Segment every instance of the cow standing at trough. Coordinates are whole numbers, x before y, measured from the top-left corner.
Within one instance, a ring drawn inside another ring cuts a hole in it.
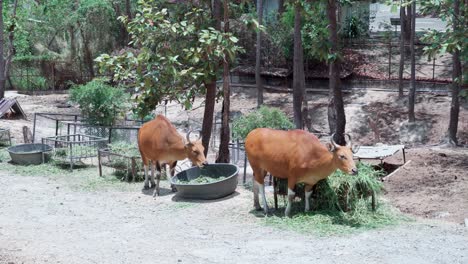
[[[155,119],[142,125],[138,134],[138,144],[144,166],[145,177],[144,188],[149,189],[150,187],[148,177],[148,167],[151,162],[151,186],[156,188],[154,194],[159,196],[159,186],[161,171],[161,166],[165,166],[169,164],[172,177],[174,174],[174,169],[178,160],[183,160],[187,158],[191,161],[193,165],[201,167],[206,164],[203,146],[201,140],[191,141],[190,136],[192,131],[188,132],[185,139],[178,133],[176,129],[166,117],[159,115]],[[154,172],[156,166],[158,172],[156,184],[155,185]]]
[[[305,183],[305,210],[310,211],[310,199],[312,192],[312,187],[319,181],[326,178],[338,169],[348,174],[356,175],[358,172],[353,157],[353,152],[351,146],[351,138],[347,133],[348,141],[346,146],[341,146],[335,143],[332,135],[330,143],[322,144],[316,136],[303,130],[294,130],[288,131],[276,130],[265,128],[259,128],[250,132],[247,137],[245,142],[245,146],[249,161],[253,170],[254,178],[254,205],[257,210],[261,209],[259,202],[258,192],[260,191],[262,198],[265,213],[269,212],[265,195],[264,182],[264,178],[268,172],[278,178],[287,179],[288,183],[288,201],[285,213],[286,216],[290,216],[292,202],[295,196],[294,188],[297,183]]]

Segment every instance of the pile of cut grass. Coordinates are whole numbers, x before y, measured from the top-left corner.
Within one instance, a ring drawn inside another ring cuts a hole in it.
[[[291,218],[284,217],[284,208],[276,211],[272,217],[265,218],[265,224],[274,226],[279,228],[292,230],[303,233],[315,233],[320,235],[341,234],[350,233],[358,231],[394,225],[409,219],[387,204],[379,197],[383,189],[383,185],[380,179],[383,176],[381,171],[376,171],[369,165],[358,163],[359,174],[356,176],[348,175],[338,171],[326,179],[319,182],[314,188],[311,204],[312,212],[304,212],[304,203],[302,198],[301,203],[293,203]],[[375,212],[372,208],[371,197],[372,192],[375,194],[377,202]],[[297,186],[296,191],[300,197],[304,197],[303,192],[303,186]]]

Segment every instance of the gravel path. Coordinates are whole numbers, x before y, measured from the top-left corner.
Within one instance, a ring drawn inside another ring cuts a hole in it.
[[[280,230],[262,225],[263,220],[250,214],[251,193],[240,188],[234,196],[223,200],[207,203],[191,203],[178,201],[171,193],[156,199],[139,191],[131,192],[89,192],[73,190],[65,182],[47,177],[27,177],[0,173],[0,263],[159,263],[372,263],[468,263],[468,228],[459,225],[436,222],[420,222],[344,236],[319,237]]]

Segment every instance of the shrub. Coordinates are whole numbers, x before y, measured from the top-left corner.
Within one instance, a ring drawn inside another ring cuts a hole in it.
[[[113,87],[103,82],[103,80],[96,79],[86,84],[73,87],[70,93],[70,100],[78,104],[84,116],[89,124],[98,125],[112,125],[117,118],[123,116],[130,107],[128,100],[130,99],[128,94],[122,89],[117,87]]]
[[[242,116],[234,120],[232,129],[233,133],[233,138],[238,139],[245,139],[249,132],[257,128],[264,128],[283,129],[285,130],[294,128],[294,125],[284,113],[280,109],[269,107],[263,106],[248,115]]]

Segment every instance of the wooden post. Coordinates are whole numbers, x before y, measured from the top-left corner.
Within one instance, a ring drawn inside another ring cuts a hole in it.
[[[132,174],[132,179],[134,183],[136,180],[136,164],[135,157],[133,157],[131,158]]]
[[[102,177],[102,169],[101,156],[101,152],[102,154],[101,150],[98,150],[98,162],[99,176]]]
[[[390,38],[389,45],[389,59],[388,74],[388,78],[390,81],[391,77],[391,65],[392,53],[392,49],[391,40]]]

